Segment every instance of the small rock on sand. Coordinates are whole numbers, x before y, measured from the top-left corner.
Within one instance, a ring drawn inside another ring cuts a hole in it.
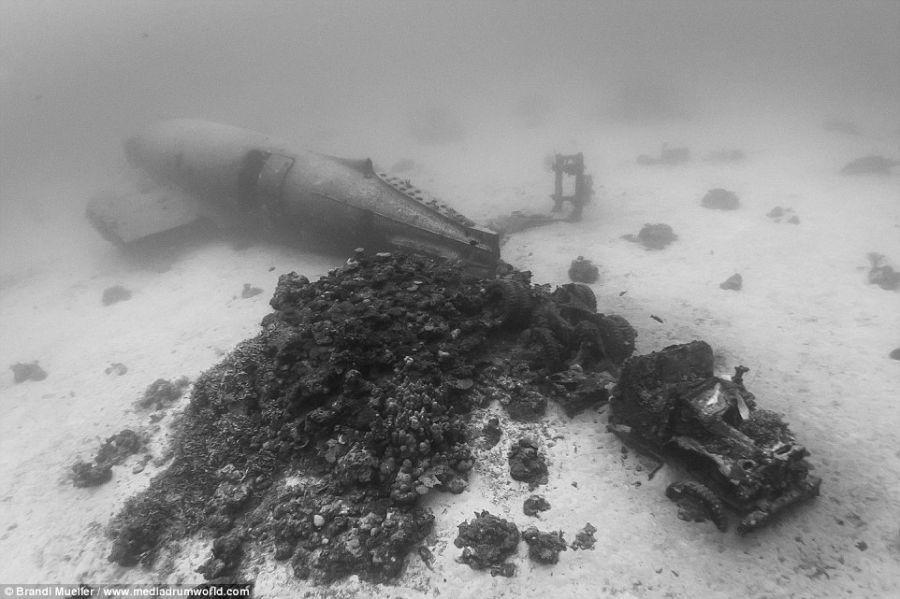
[[[703,207],[711,209],[726,210],[735,210],[739,208],[740,203],[738,196],[733,192],[720,188],[708,190],[706,195],[702,198],[701,203]]]
[[[130,299],[132,296],[132,292],[126,288],[120,285],[115,285],[104,290],[102,297],[102,302],[104,306],[106,306]]]
[[[29,380],[34,381],[40,381],[46,379],[47,373],[39,366],[37,361],[29,363],[17,363],[10,366],[10,368],[13,372],[15,383],[21,383]]]
[[[735,273],[730,277],[722,283],[720,284],[720,288],[724,290],[729,290],[740,291],[742,287],[742,277],[739,273]]]

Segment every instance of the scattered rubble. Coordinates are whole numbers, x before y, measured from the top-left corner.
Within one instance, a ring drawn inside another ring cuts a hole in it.
[[[529,556],[533,561],[544,564],[556,564],[559,560],[559,552],[567,550],[567,545],[563,537],[562,531],[546,533],[540,531],[535,527],[530,527],[522,533],[522,539],[529,545]]]
[[[867,174],[882,175],[890,175],[894,166],[900,165],[900,161],[891,159],[878,155],[870,155],[856,159],[850,162],[843,167],[840,172],[845,175],[863,175]]]
[[[136,404],[139,408],[159,410],[169,406],[180,398],[189,384],[189,380],[185,377],[181,377],[172,381],[160,378],[149,385],[142,397]]]
[[[543,497],[538,495],[530,495],[523,503],[523,513],[528,516],[533,517],[537,516],[538,513],[549,510],[551,507],[550,503]]]
[[[244,283],[241,295],[242,299],[247,299],[253,297],[262,293],[263,291],[261,288],[253,286],[249,283]]]
[[[517,381],[513,383],[508,383],[504,386],[508,392],[499,397],[500,403],[512,420],[522,422],[533,422],[538,420],[545,414],[548,402],[546,396],[538,390],[531,388],[527,385]],[[533,358],[537,359],[538,352],[536,347]]]
[[[868,273],[868,282],[878,286],[886,290],[895,290],[900,289],[900,272],[896,271],[891,265],[886,264],[886,260],[884,255],[874,252],[870,252],[867,256],[870,263],[870,269]]]
[[[573,282],[591,284],[596,283],[599,278],[599,268],[590,261],[582,256],[579,256],[571,262],[568,272],[569,279]]]
[[[212,546],[211,557],[195,571],[201,574],[208,580],[215,580],[233,574],[240,562],[243,552],[243,540],[239,534],[231,534],[215,539]]]
[[[458,526],[459,532],[454,542],[455,546],[464,549],[459,560],[477,570],[490,569],[492,575],[512,576],[515,572],[515,565],[505,561],[508,557],[516,552],[520,537],[519,531],[515,524],[491,514],[487,511],[482,511],[470,522],[466,521]]]
[[[553,374],[548,378],[558,391],[554,396],[556,403],[560,405],[568,417],[573,417],[589,408],[596,407],[606,404],[609,398],[609,393],[616,380],[612,372],[604,371],[585,373],[581,367],[577,364],[564,371]]]
[[[144,446],[144,439],[137,433],[129,429],[125,429],[108,438],[100,447],[95,458],[95,462],[117,465],[123,462],[130,456],[141,451]]]
[[[702,199],[701,204],[704,208],[723,210],[737,210],[740,206],[740,202],[738,197],[734,192],[720,188],[716,188],[708,191]]]
[[[641,243],[646,249],[657,250],[663,249],[677,239],[670,225],[660,223],[656,224],[648,224],[644,225],[637,236],[630,234],[624,235],[622,238],[628,241]]]
[[[112,466],[121,464],[130,456],[141,451],[145,444],[145,440],[137,433],[129,429],[125,429],[107,439],[100,447],[92,462],[77,461],[72,467],[73,483],[75,487],[88,487],[101,485],[112,479]]]
[[[13,374],[14,383],[21,383],[27,381],[41,381],[47,378],[47,373],[39,365],[37,361],[27,363],[17,363],[10,366],[10,370],[12,370]]]
[[[548,469],[544,457],[539,451],[537,444],[533,439],[521,438],[517,443],[513,445],[508,454],[508,459],[510,470],[510,476],[515,480],[529,483],[533,486],[548,483]]]
[[[723,282],[721,283],[719,287],[724,290],[729,290],[740,291],[742,288],[742,284],[743,282],[742,277],[739,273],[735,273]]]
[[[591,524],[587,522],[583,529],[577,533],[574,541],[569,545],[574,550],[593,550],[596,540],[594,534],[598,530]]]
[[[72,479],[75,487],[90,487],[102,485],[111,480],[112,476],[112,470],[110,465],[106,464],[99,464],[88,462],[78,461],[72,467]]]
[[[105,289],[102,296],[102,302],[104,306],[106,306],[123,301],[129,300],[132,296],[132,292],[126,288],[120,285],[115,285]]]
[[[790,224],[799,224],[800,222],[799,218],[792,208],[783,208],[780,206],[776,206],[766,214],[767,217],[776,222],[782,222],[782,220]]]
[[[122,363],[115,362],[117,363],[111,363],[110,366],[105,369],[105,374],[109,375],[114,374],[118,376],[122,376],[128,372],[127,366]]]

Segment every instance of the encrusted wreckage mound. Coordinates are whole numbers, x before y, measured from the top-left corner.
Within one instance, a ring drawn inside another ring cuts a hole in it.
[[[608,381],[634,349],[635,331],[621,318],[598,314],[591,290],[571,283],[556,290],[530,284],[530,274],[510,270],[498,279],[482,280],[439,258],[358,252],[343,266],[314,283],[295,273],[281,276],[260,334],[240,344],[224,361],[198,377],[175,440],[173,462],[145,491],[130,500],[112,523],[113,546],[109,559],[125,566],[153,562],[164,545],[198,533],[214,538],[210,560],[199,569],[211,581],[239,577],[245,555],[273,553],[276,560],[290,560],[296,576],[323,583],[352,573],[373,581],[388,580],[401,572],[407,553],[432,530],[433,516],[417,504],[432,489],[461,492],[473,463],[465,430],[471,407],[496,399],[513,408],[519,391],[553,398],[597,386],[597,379]],[[552,381],[554,373],[577,371],[563,386]]]
[[[546,533],[542,532],[535,527],[530,527],[522,533],[522,537],[529,546],[529,556],[533,561],[544,564],[556,564],[559,560],[559,552],[568,550],[562,531],[550,532]]]
[[[458,526],[459,533],[453,544],[464,550],[459,560],[476,570],[490,569],[492,575],[511,576],[515,575],[515,565],[504,561],[516,552],[520,539],[520,532],[515,524],[483,510],[470,522],[466,521]]]

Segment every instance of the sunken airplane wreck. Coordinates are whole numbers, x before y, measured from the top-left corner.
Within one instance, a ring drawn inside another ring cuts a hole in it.
[[[579,285],[565,286],[582,300],[566,302],[559,312],[540,313],[531,299],[531,285],[506,276],[496,279],[500,265],[499,234],[479,227],[458,213],[430,199],[406,182],[374,171],[371,160],[349,160],[290,148],[260,133],[192,119],[161,122],[125,142],[125,154],[136,171],[126,187],[97,196],[88,203],[87,216],[104,237],[125,248],[206,219],[218,223],[248,223],[261,231],[302,237],[309,234],[332,236],[373,249],[404,249],[433,256],[446,257],[482,274],[494,300],[517,320],[534,321],[537,339],[560,339],[579,347],[578,356],[606,346],[593,325],[570,327],[561,315],[573,314],[601,320],[591,288]],[[592,395],[611,404],[610,431],[642,451],[685,472],[692,480],[671,484],[666,494],[685,508],[702,508],[721,530],[727,527],[726,505],[741,517],[737,532],[743,534],[765,526],[789,507],[817,497],[822,480],[810,473],[809,455],[777,413],[757,408],[755,397],[743,386],[741,366],[730,380],[714,376],[712,349],[702,340],[627,359],[633,349],[634,330],[623,319],[616,327],[630,338],[628,352],[609,374],[616,384]],[[576,220],[591,194],[590,178],[584,174],[582,156],[557,156],[555,203],[573,201]],[[584,177],[573,196],[561,196],[559,181],[563,173]],[[556,375],[556,383],[571,393],[585,374]],[[570,372],[582,373],[577,359],[570,365]]]
[[[206,121],[181,119],[160,122],[125,141],[124,148],[127,160],[137,170],[121,188],[95,196],[87,206],[87,218],[108,241],[127,247],[206,220],[226,227],[233,224],[286,237],[336,239],[372,250],[398,248],[450,258],[478,270],[493,273],[499,259],[499,234],[479,227],[459,213],[424,194],[407,181],[376,172],[370,159],[352,160],[296,149],[261,133]]]

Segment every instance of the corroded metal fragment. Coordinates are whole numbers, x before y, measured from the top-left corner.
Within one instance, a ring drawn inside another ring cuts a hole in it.
[[[630,437],[637,445],[668,460],[677,461],[707,486],[683,484],[668,491],[671,497],[692,496],[704,504],[718,527],[724,523],[724,512],[718,507],[722,502],[744,517],[737,531],[742,534],[762,526],[787,507],[818,495],[821,479],[810,474],[811,466],[806,459],[809,454],[778,414],[757,407],[756,399],[743,385],[744,367],[738,367],[730,380],[714,376],[712,348],[703,341],[695,341],[687,344],[674,345],[648,355],[634,357],[625,362],[620,380],[611,400],[611,431]]]

